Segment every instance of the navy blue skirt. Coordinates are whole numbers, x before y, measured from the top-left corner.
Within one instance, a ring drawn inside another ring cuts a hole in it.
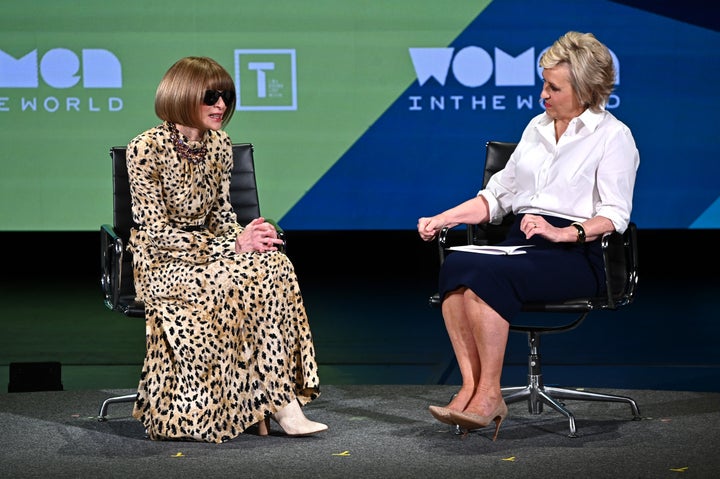
[[[605,292],[605,278],[601,247],[601,242],[597,240],[583,244],[573,243],[554,243],[538,236],[527,240],[519,228],[521,216],[519,215],[512,226],[506,240],[499,244],[508,245],[533,244],[526,254],[512,255],[493,255],[453,251],[448,254],[441,268],[439,278],[439,292],[442,299],[448,293],[463,287],[469,288],[511,324],[514,317],[519,313],[524,302],[545,301],[560,301],[578,297],[599,295]],[[573,221],[557,217],[543,216],[549,223],[558,227],[568,227]]]

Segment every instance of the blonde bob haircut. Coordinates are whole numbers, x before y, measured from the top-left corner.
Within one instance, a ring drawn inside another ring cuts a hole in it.
[[[559,38],[540,58],[539,65],[543,68],[552,68],[563,63],[569,66],[571,84],[579,102],[592,111],[598,112],[604,108],[615,85],[615,69],[612,57],[607,47],[602,43],[591,33],[582,33],[570,31]]]
[[[180,59],[166,72],[157,88],[155,98],[155,112],[160,119],[174,123],[194,128],[202,128],[200,114],[204,96],[205,90],[235,91],[233,80],[229,73],[212,58],[191,56]],[[226,107],[223,115],[222,126],[226,126],[234,112],[235,106],[234,102]]]

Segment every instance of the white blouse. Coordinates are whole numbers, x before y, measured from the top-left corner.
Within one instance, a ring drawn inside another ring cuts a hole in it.
[[[611,220],[617,232],[624,232],[630,220],[634,187],[639,160],[639,153],[630,129],[605,109],[598,113],[588,110],[572,120],[565,132],[556,143],[553,120],[544,112],[530,121],[505,168],[493,175],[486,188],[477,193],[486,198],[490,208],[491,222],[498,223],[508,212],[541,214],[565,218],[575,221],[583,221],[600,215]]]

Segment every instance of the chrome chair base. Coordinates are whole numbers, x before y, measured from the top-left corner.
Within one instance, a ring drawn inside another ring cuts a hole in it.
[[[107,411],[110,404],[119,403],[130,402],[134,402],[137,397],[137,393],[130,394],[121,396],[111,397],[105,400],[102,404],[99,411],[98,417],[98,421],[103,422],[107,420]]]
[[[641,415],[636,402],[631,397],[556,387],[546,387],[542,385],[541,376],[529,377],[529,385],[524,387],[511,387],[502,389],[504,400],[508,404],[527,399],[529,412],[536,415],[542,413],[544,403],[558,412],[566,416],[569,423],[569,432],[568,437],[573,438],[578,437],[574,415],[559,399],[569,399],[614,402],[623,402],[630,405],[634,420],[641,420]]]

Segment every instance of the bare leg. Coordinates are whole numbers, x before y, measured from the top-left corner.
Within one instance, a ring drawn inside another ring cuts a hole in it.
[[[504,358],[509,332],[509,323],[486,303],[469,289],[463,292],[464,315],[468,318],[469,325],[475,344],[475,351],[478,356],[477,360],[482,367],[478,367],[480,374],[474,394],[465,407],[465,412],[482,416],[492,414],[502,402],[501,377]]]
[[[469,290],[462,288],[448,294],[442,302],[442,311],[446,327],[458,364],[462,379],[462,387],[447,407],[460,412],[464,410],[474,394],[481,374],[481,363],[471,327],[471,322],[467,313],[464,293]]]

